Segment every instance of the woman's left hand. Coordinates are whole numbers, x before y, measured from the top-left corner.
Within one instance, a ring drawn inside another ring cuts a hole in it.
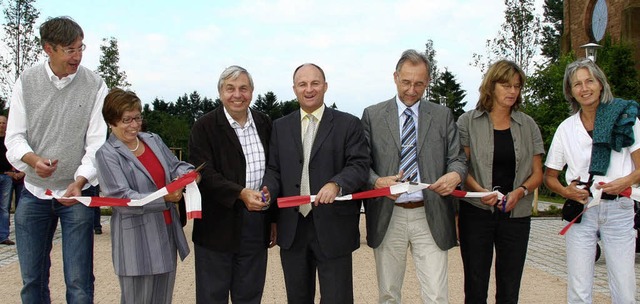
[[[626,177],[622,177],[614,180],[610,182],[601,184],[596,184],[596,189],[602,189],[604,193],[606,193],[612,195],[619,195],[619,194],[630,186],[631,186],[631,183],[628,183]]]
[[[524,195],[523,191],[513,191],[508,194],[507,193],[506,200],[504,201],[499,201],[497,205],[497,206],[501,211],[505,212],[509,212],[514,209],[518,202]],[[507,204],[504,207],[503,204]],[[522,192],[522,196],[520,196],[521,194]]]

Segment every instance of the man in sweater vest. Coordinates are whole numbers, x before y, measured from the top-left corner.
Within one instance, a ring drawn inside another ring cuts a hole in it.
[[[50,303],[49,283],[50,254],[53,236],[59,219],[62,227],[62,244],[67,303],[93,303],[94,287],[93,262],[93,210],[72,199],[53,199],[45,194],[48,188],[57,196],[64,197],[97,195],[95,188],[97,184],[96,170],[93,164],[95,151],[104,143],[106,136],[106,125],[101,113],[103,102],[108,90],[104,81],[92,71],[80,65],[85,46],[83,42],[84,35],[80,26],[68,17],[50,18],[40,26],[41,45],[48,56],[48,61],[25,70],[16,81],[11,99],[11,112],[9,116],[5,140],[8,161],[17,169],[26,173],[21,202],[15,213],[15,234],[23,284],[21,295],[23,303]]]

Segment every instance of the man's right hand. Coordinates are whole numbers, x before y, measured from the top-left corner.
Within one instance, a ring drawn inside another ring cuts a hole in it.
[[[46,178],[49,177],[56,171],[57,167],[58,160],[56,159],[52,160],[52,159],[39,158],[36,162],[34,168],[36,174],[42,178]]]
[[[402,180],[403,176],[403,172],[401,169],[398,174],[390,176],[383,177],[379,177],[376,181],[375,180],[374,189],[377,189],[389,187],[397,184]],[[398,195],[388,195],[386,197],[394,201],[400,196]]]
[[[39,156],[32,152],[28,152],[21,159],[22,161],[30,166],[35,170],[36,174],[42,178],[46,178],[49,177],[56,171],[57,167],[58,160],[54,159],[44,158]]]
[[[265,202],[263,202],[262,196],[262,192],[257,191],[245,188],[241,192],[239,197],[245,204],[245,205],[249,211],[261,211],[269,205]]]

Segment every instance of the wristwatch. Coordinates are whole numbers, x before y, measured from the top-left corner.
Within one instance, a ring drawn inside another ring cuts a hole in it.
[[[529,193],[528,188],[523,185],[522,185],[519,187],[524,189],[524,196],[527,196]]]

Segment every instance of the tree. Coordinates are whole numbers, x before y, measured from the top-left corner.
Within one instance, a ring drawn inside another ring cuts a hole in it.
[[[478,67],[483,73],[490,64],[496,59],[508,59],[513,61],[520,66],[527,75],[531,69],[533,58],[536,54],[536,47],[539,41],[540,23],[539,17],[534,14],[533,0],[505,0],[505,20],[496,38],[486,41],[487,56],[485,56],[474,53],[471,65]]]
[[[544,0],[544,23],[542,27],[542,36],[540,41],[541,47],[541,54],[547,58],[549,62],[556,62],[559,58],[561,54],[561,39],[563,32],[563,0]]]
[[[281,102],[281,110],[282,116],[285,116],[295,111],[299,110],[300,106],[298,100],[296,99],[291,99],[293,100],[285,101]]]
[[[108,88],[118,87],[125,89],[130,86],[126,79],[126,74],[124,71],[120,71],[119,64],[119,51],[116,37],[102,38],[103,44],[99,47],[102,53],[100,57],[98,69],[95,72],[103,78]]]
[[[545,146],[547,152],[556,129],[561,122],[570,115],[570,104],[565,100],[563,92],[563,85],[564,73],[567,65],[575,60],[575,55],[571,53],[562,56],[555,63],[550,63],[547,67],[540,69],[527,79],[526,85],[529,89],[531,96],[531,102],[523,106],[522,110],[533,118],[539,126]]]
[[[434,85],[438,80],[439,76],[439,72],[437,66],[437,62],[435,58],[436,52],[434,48],[433,42],[430,38],[425,45],[425,55],[429,61],[430,65],[429,70],[430,81],[425,91],[425,99],[429,99],[432,89]]]
[[[635,68],[635,62],[633,58],[633,48],[627,43],[623,41],[617,43],[613,43],[611,37],[607,35],[602,43],[603,47],[599,50],[596,62],[607,76],[613,95],[620,98],[629,99],[640,101],[640,79]]]
[[[6,46],[6,50],[0,56],[0,83],[2,96],[0,96],[0,108],[4,110],[6,98],[9,96],[15,82],[25,68],[30,66],[37,62],[42,53],[39,39],[34,33],[34,23],[41,13],[33,6],[34,0],[8,0],[4,9],[5,22],[4,26],[5,34],[2,40]]]
[[[464,108],[467,102],[462,101],[466,96],[466,91],[462,89],[460,83],[457,82],[454,75],[446,68],[444,72],[440,74],[438,81],[434,83],[431,94],[428,100],[435,103],[441,104],[443,103],[452,110],[455,118],[456,119],[465,112]]]
[[[253,110],[259,111],[265,114],[271,118],[272,121],[282,116],[281,109],[281,104],[277,100],[277,96],[271,91],[270,91],[266,93],[265,92],[264,97],[259,94],[257,98],[252,107]]]

